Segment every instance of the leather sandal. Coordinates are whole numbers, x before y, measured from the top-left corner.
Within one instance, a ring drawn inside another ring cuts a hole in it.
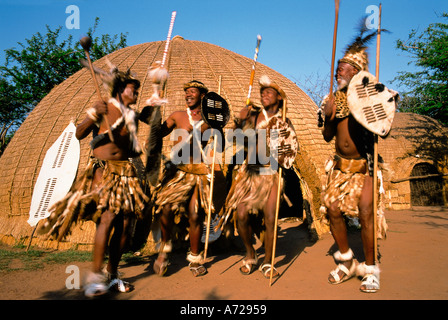
[[[118,292],[125,293],[131,292],[134,288],[134,286],[128,282],[126,281],[124,281],[118,278],[116,278],[110,281],[108,288]]]
[[[262,263],[264,264],[260,265],[259,270],[263,275],[266,279],[270,279],[271,268],[272,269],[273,267],[273,278],[280,276],[276,268],[271,266],[271,264],[269,263]]]
[[[350,279],[356,275],[357,265],[357,261],[354,257],[353,253],[350,248],[349,251],[343,254],[339,250],[335,252],[334,257],[336,261],[340,262],[335,269],[330,272],[330,276],[335,280],[331,282],[329,278],[328,281],[331,284],[339,284],[346,281]],[[348,262],[352,261],[349,270],[342,262]],[[341,278],[338,272],[343,271],[343,275]]]
[[[358,270],[358,272],[357,272],[359,276],[363,276],[360,288],[360,291],[367,293],[373,293],[377,292],[380,288],[380,270],[378,265],[366,265],[364,261],[363,263],[359,265]]]
[[[244,275],[248,275],[252,273],[255,270],[258,263],[258,259],[256,255],[255,258],[244,258],[242,262],[242,264],[239,269],[240,273]],[[243,268],[246,268],[247,271],[244,271]]]

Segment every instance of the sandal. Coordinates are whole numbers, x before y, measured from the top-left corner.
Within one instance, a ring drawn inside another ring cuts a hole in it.
[[[339,284],[348,280],[355,276],[357,268],[357,262],[351,249],[343,255],[339,250],[333,254],[336,261],[340,262],[335,269],[330,272],[330,276],[335,280],[331,282],[329,277],[328,282],[331,284]],[[342,262],[348,262],[352,261],[351,265],[349,270]],[[343,275],[341,278],[338,272],[343,271]]]
[[[109,284],[108,288],[118,292],[125,293],[131,292],[134,288],[134,286],[129,283],[118,278],[114,278]]]
[[[194,263],[190,262],[189,265],[189,269],[192,273],[194,277],[197,277],[205,275],[207,272],[207,270],[204,265],[198,263]]]
[[[187,261],[189,261],[189,268],[195,278],[196,277],[201,276],[206,274],[207,270],[203,264],[203,258],[202,253],[197,254],[193,254],[190,250],[187,255]]]
[[[245,258],[243,259],[241,267],[239,269],[240,273],[244,275],[248,275],[252,273],[255,270],[258,263],[258,259],[256,255],[255,258]],[[243,271],[242,268],[246,268],[247,271]]]
[[[164,252],[160,252],[162,253],[159,253],[157,260],[154,262],[153,269],[156,274],[162,277],[166,272],[167,271],[167,267],[169,264],[169,262],[167,254]],[[161,262],[158,260],[160,259],[164,260]]]
[[[276,268],[271,266],[271,264],[269,263],[263,263],[259,268],[260,271],[266,279],[270,279],[271,268],[272,269],[273,267],[273,278],[280,276]]]
[[[135,287],[128,282],[121,280],[123,273],[119,271],[115,273],[111,273],[107,270],[107,266],[105,266],[103,270],[103,273],[106,278],[108,282],[108,290],[112,290],[117,292],[126,293],[127,293],[133,290],[134,288]]]
[[[358,271],[358,275],[359,275],[363,276],[360,288],[360,291],[367,293],[373,293],[377,292],[380,288],[380,270],[378,266],[376,265],[366,265],[365,262],[359,266]]]
[[[86,297],[92,298],[104,295],[108,292],[109,287],[107,286],[106,281],[107,281],[106,276],[100,273],[90,273],[87,278],[87,284],[86,282],[84,293]]]

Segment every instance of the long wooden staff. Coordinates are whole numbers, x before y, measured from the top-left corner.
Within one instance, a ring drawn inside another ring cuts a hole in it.
[[[209,202],[207,218],[206,234],[204,252],[204,261],[206,260],[207,256],[210,232],[211,217],[212,205],[213,198],[214,184],[215,164],[217,145],[217,134],[214,134],[214,137],[213,156],[211,174],[210,189]],[[221,76],[219,76],[219,80],[218,93],[220,96],[221,92]]]
[[[252,68],[250,77],[248,93],[246,101],[246,105],[247,107],[250,103],[250,98],[253,84],[254,80],[255,73],[255,69],[257,61],[259,50],[261,42],[262,39],[260,35],[257,35],[257,42],[254,55]]]
[[[86,36],[82,38],[81,37],[80,43],[84,50],[89,66],[89,67],[92,77],[96,90],[99,100],[104,101],[103,97],[101,95],[100,89],[96,78],[91,60],[89,52],[91,45],[91,38],[87,36]],[[111,142],[115,142],[112,134],[110,125],[108,120],[107,113],[106,113],[103,118],[105,122],[108,129],[108,135]]]
[[[333,95],[334,75],[335,56],[335,54],[337,39],[338,20],[339,12],[339,0],[335,0],[335,19],[334,26],[333,39],[332,54],[331,63],[330,78],[330,82],[329,97],[330,99]],[[318,127],[322,127],[323,125],[322,111],[320,106],[319,105],[318,116]]]
[[[155,105],[151,114],[149,123],[150,131],[147,142],[146,155],[146,173],[149,183],[154,187],[157,185],[159,178],[161,163],[162,143],[163,145],[162,139],[160,135],[162,123],[161,105]],[[168,70],[168,67],[165,68],[167,60],[173,27],[176,15],[176,11],[173,11],[171,15],[170,23],[160,68]],[[157,86],[157,92],[162,99],[166,94],[166,79],[164,81],[156,76],[152,79],[153,85]]]
[[[282,174],[283,168],[279,165],[278,176],[277,196],[276,199],[276,207],[275,214],[274,229],[273,246],[272,251],[271,264],[270,279],[269,286],[271,286],[272,282],[274,267],[275,255],[276,251],[277,233],[278,220],[280,204],[281,191],[282,187]],[[283,99],[282,121],[283,119],[284,123],[286,120],[286,116],[287,100]]]
[[[335,0],[335,17],[334,28],[333,37],[332,58],[331,62],[330,81],[330,88],[329,92],[331,98],[333,94],[334,75],[335,55],[336,46],[337,38],[338,21],[339,11],[339,0]]]
[[[378,184],[378,179],[377,175],[378,165],[378,135],[374,134],[374,155],[373,178],[373,228],[374,250],[374,261],[376,265],[378,259],[377,248],[377,212],[378,190],[377,192]],[[379,71],[380,51],[381,29],[381,13],[382,7],[380,2],[379,8],[378,29],[377,35],[376,58],[376,78],[379,82]]]

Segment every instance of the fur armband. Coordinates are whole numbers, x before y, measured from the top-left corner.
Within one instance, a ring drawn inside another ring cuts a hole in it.
[[[100,118],[100,115],[99,117],[95,108],[92,107],[88,109],[87,110],[86,112],[88,117],[95,122],[98,122]]]

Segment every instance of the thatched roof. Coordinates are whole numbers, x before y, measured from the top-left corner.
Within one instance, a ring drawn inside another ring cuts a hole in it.
[[[45,154],[70,121],[81,122],[85,116],[85,110],[97,100],[94,86],[89,72],[85,69],[78,72],[56,87],[37,105],[16,133],[0,160],[0,237],[11,237],[18,239],[29,236],[32,229],[26,222],[28,217],[32,193]],[[166,88],[166,96],[169,102],[163,111],[163,118],[176,110],[181,110],[185,108],[183,84],[193,79],[202,81],[213,91],[217,92],[220,75],[222,79],[221,95],[228,101],[234,115],[244,105],[248,88],[252,59],[240,55],[215,45],[198,41],[186,40],[178,36],[173,38],[170,48],[168,67],[170,76]],[[316,113],[317,107],[309,97],[290,80],[268,67],[258,63],[256,71],[255,80],[265,73],[283,88],[288,98],[288,116],[292,121],[298,135],[300,150],[296,160],[296,165],[306,185],[311,208],[317,211],[319,207],[320,177],[323,173],[324,162],[332,152],[334,146],[325,142],[317,125]],[[106,57],[121,69],[130,67],[142,82],[137,109],[141,110],[144,106],[144,101],[151,95],[151,84],[147,79],[148,68],[154,61],[161,60],[166,41],[158,41],[128,47],[110,54]],[[89,139],[84,139],[81,143],[81,152],[78,173],[85,167],[89,156]],[[255,81],[252,97],[255,103],[259,105],[259,84]],[[149,131],[147,125],[140,125],[139,138],[144,141]],[[89,242],[91,235],[80,232],[76,243]],[[102,68],[107,68],[105,57],[93,63]]]

